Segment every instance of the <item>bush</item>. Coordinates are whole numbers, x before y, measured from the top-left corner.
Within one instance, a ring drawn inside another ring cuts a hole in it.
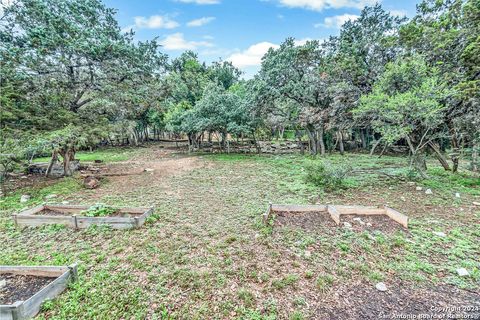
[[[81,212],[84,215],[90,217],[99,217],[112,215],[118,212],[118,209],[113,208],[105,205],[103,204],[96,204]]]
[[[322,187],[329,190],[342,189],[348,187],[347,182],[347,177],[351,174],[353,170],[351,166],[347,165],[336,165],[326,162],[320,161],[322,162],[316,162],[309,163],[305,168],[307,175],[307,181],[319,187]]]

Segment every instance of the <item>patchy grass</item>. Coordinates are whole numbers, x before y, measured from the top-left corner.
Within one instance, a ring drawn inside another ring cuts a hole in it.
[[[96,191],[82,190],[75,179],[62,179],[57,184],[41,189],[21,190],[1,200],[0,223],[0,264],[45,264],[62,265],[79,262],[80,281],[59,297],[45,305],[39,319],[73,319],[77,318],[122,319],[308,319],[318,317],[317,311],[330,303],[334,292],[347,292],[360,283],[367,288],[373,288],[377,281],[384,281],[392,294],[403,288],[427,288],[449,283],[454,288],[465,288],[478,293],[480,250],[480,208],[473,206],[471,201],[477,201],[478,187],[473,177],[462,173],[457,178],[434,167],[429,170],[430,179],[417,184],[433,189],[434,195],[427,195],[404,180],[406,159],[393,157],[373,158],[366,155],[329,156],[328,161],[336,164],[349,161],[356,171],[351,178],[355,183],[347,190],[325,191],[305,181],[305,164],[320,160],[306,156],[272,156],[224,155],[198,156],[195,161],[201,164],[197,169],[180,171],[168,176],[142,174],[113,179]],[[280,203],[334,203],[368,205],[387,204],[409,215],[411,219],[410,230],[388,234],[380,232],[355,232],[338,228],[327,233],[307,231],[299,227],[282,228],[274,223],[264,227],[260,218],[269,201]],[[139,205],[146,202],[156,205],[156,212],[141,229],[123,231],[97,227],[78,231],[55,227],[13,229],[8,215],[26,205],[18,203],[20,195],[25,193],[33,195],[28,207],[42,202],[46,195],[54,193],[73,203],[104,203],[117,206]],[[470,273],[470,277],[458,277],[455,269],[465,267]],[[434,236],[433,231],[445,232],[446,237]],[[461,192],[461,198],[455,198],[453,192]]]
[[[117,162],[129,160],[132,157],[139,152],[138,148],[124,147],[126,148],[101,148],[91,151],[81,151],[76,153],[75,158],[78,160],[86,162],[92,162],[96,160],[100,160],[104,162]],[[33,162],[46,162],[50,161],[50,157],[38,157],[40,158],[35,158]]]
[[[57,183],[42,188],[34,187],[24,188],[8,194],[8,195],[0,199],[0,210],[4,210],[9,212],[23,208],[27,206],[32,206],[37,205],[45,201],[46,196],[55,194],[60,197],[70,194],[81,189],[81,184],[75,177],[60,178]],[[29,195],[30,199],[25,203],[21,203],[20,199],[22,195]]]

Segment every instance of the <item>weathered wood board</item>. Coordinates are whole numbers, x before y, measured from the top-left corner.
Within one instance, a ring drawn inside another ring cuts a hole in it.
[[[35,316],[40,310],[42,304],[45,300],[54,298],[66,289],[69,283],[77,280],[77,264],[72,264],[74,265],[61,267],[55,266],[0,266],[0,274],[4,273],[8,273],[20,275],[27,275],[49,277],[56,278],[31,297],[25,301],[18,301],[10,305],[0,305],[0,320],[20,320],[29,319]]]
[[[61,224],[74,229],[82,229],[87,228],[93,225],[107,225],[115,229],[124,229],[139,228],[144,224],[146,220],[154,211],[153,207],[147,208],[134,207],[130,208],[119,208],[119,212],[133,215],[129,217],[119,217],[115,216],[109,217],[92,217],[82,216],[81,212],[88,209],[90,206],[80,205],[52,205],[41,205],[12,216],[17,226],[38,226],[52,224]],[[52,210],[61,212],[66,214],[66,216],[42,214],[42,210]]]
[[[348,215],[352,214],[359,215],[385,215],[402,225],[403,227],[408,228],[408,216],[386,206],[381,207],[369,206],[355,206],[333,205],[292,205],[270,204],[267,210],[263,215],[263,221],[267,223],[274,211],[281,212],[323,212],[327,211],[332,219],[339,225],[341,215]]]
[[[329,212],[330,216],[335,222],[338,226],[340,223],[340,214],[337,210],[336,207],[332,206],[328,205],[330,206],[327,206],[328,214]]]

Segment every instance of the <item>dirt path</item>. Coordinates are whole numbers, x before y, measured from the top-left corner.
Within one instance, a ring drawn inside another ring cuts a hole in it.
[[[144,151],[127,161],[107,164],[100,166],[101,172],[106,176],[98,189],[92,190],[87,190],[81,193],[80,197],[86,196],[92,200],[100,199],[106,196],[114,194],[130,193],[139,189],[163,188],[165,182],[170,177],[182,174],[189,171],[199,168],[206,167],[208,164],[199,157],[191,156],[185,153],[170,149],[161,148],[160,146],[156,145],[144,149]],[[78,198],[78,194],[73,198]]]

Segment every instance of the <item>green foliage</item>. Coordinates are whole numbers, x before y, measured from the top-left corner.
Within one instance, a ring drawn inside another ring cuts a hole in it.
[[[375,131],[381,134],[387,144],[393,144],[402,139],[406,141],[412,156],[412,162],[419,173],[424,172],[422,154],[428,145],[437,138],[442,136],[441,128],[443,124],[445,107],[442,102],[452,94],[441,82],[436,68],[432,68],[428,66],[422,56],[414,56],[400,59],[386,65],[386,70],[374,85],[371,93],[361,97],[359,107],[353,111],[358,119],[368,119]]]
[[[60,154],[67,163],[74,155],[77,149],[94,145],[109,138],[109,133],[120,133],[119,124],[127,124],[140,118],[140,123],[159,121],[149,116],[152,110],[158,110],[158,96],[152,97],[159,76],[164,72],[165,56],[158,52],[158,44],[154,41],[134,43],[132,33],[122,33],[114,16],[115,11],[106,7],[100,0],[42,1],[19,0],[14,5],[6,7],[0,28],[0,55],[2,59],[1,70],[2,74],[0,96],[1,101],[0,120],[2,132],[10,136],[29,135],[28,149],[39,142],[46,149]],[[122,135],[133,133],[137,126],[129,126],[128,130],[123,130]]]
[[[334,278],[332,275],[328,274],[321,274],[323,275],[319,275],[316,280],[316,284],[317,288],[323,292],[327,291],[333,284],[334,282]]]
[[[71,178],[63,178],[55,184],[48,186],[37,186],[29,188],[25,188],[21,190],[10,193],[0,200],[0,210],[12,211],[13,210],[19,210],[25,207],[25,205],[31,206],[40,204],[45,201],[45,197],[51,194],[56,194],[59,196],[68,195],[76,191],[81,190],[81,185],[78,180]],[[27,194],[31,196],[30,200],[26,204],[20,202],[21,194]]]
[[[81,211],[81,214],[90,217],[96,217],[109,216],[114,214],[118,212],[118,209],[106,205],[104,204],[98,203],[85,210]]]
[[[306,180],[311,183],[319,187],[324,188],[328,190],[334,190],[347,188],[349,186],[348,179],[351,177],[353,169],[350,165],[346,164],[343,165],[339,164],[334,164],[330,162],[324,161],[312,161],[305,166],[306,173]]]
[[[373,92],[367,96],[363,96],[360,103],[360,107],[355,110],[357,116],[370,118],[374,129],[381,134],[388,143],[393,143],[403,138],[409,138],[419,144],[424,144],[434,135],[435,131],[442,123],[444,107],[440,102],[448,95],[448,91],[443,88],[439,82],[436,70],[428,67],[421,57],[417,56],[411,58],[401,59],[393,63],[387,64],[385,72],[374,86]]]

